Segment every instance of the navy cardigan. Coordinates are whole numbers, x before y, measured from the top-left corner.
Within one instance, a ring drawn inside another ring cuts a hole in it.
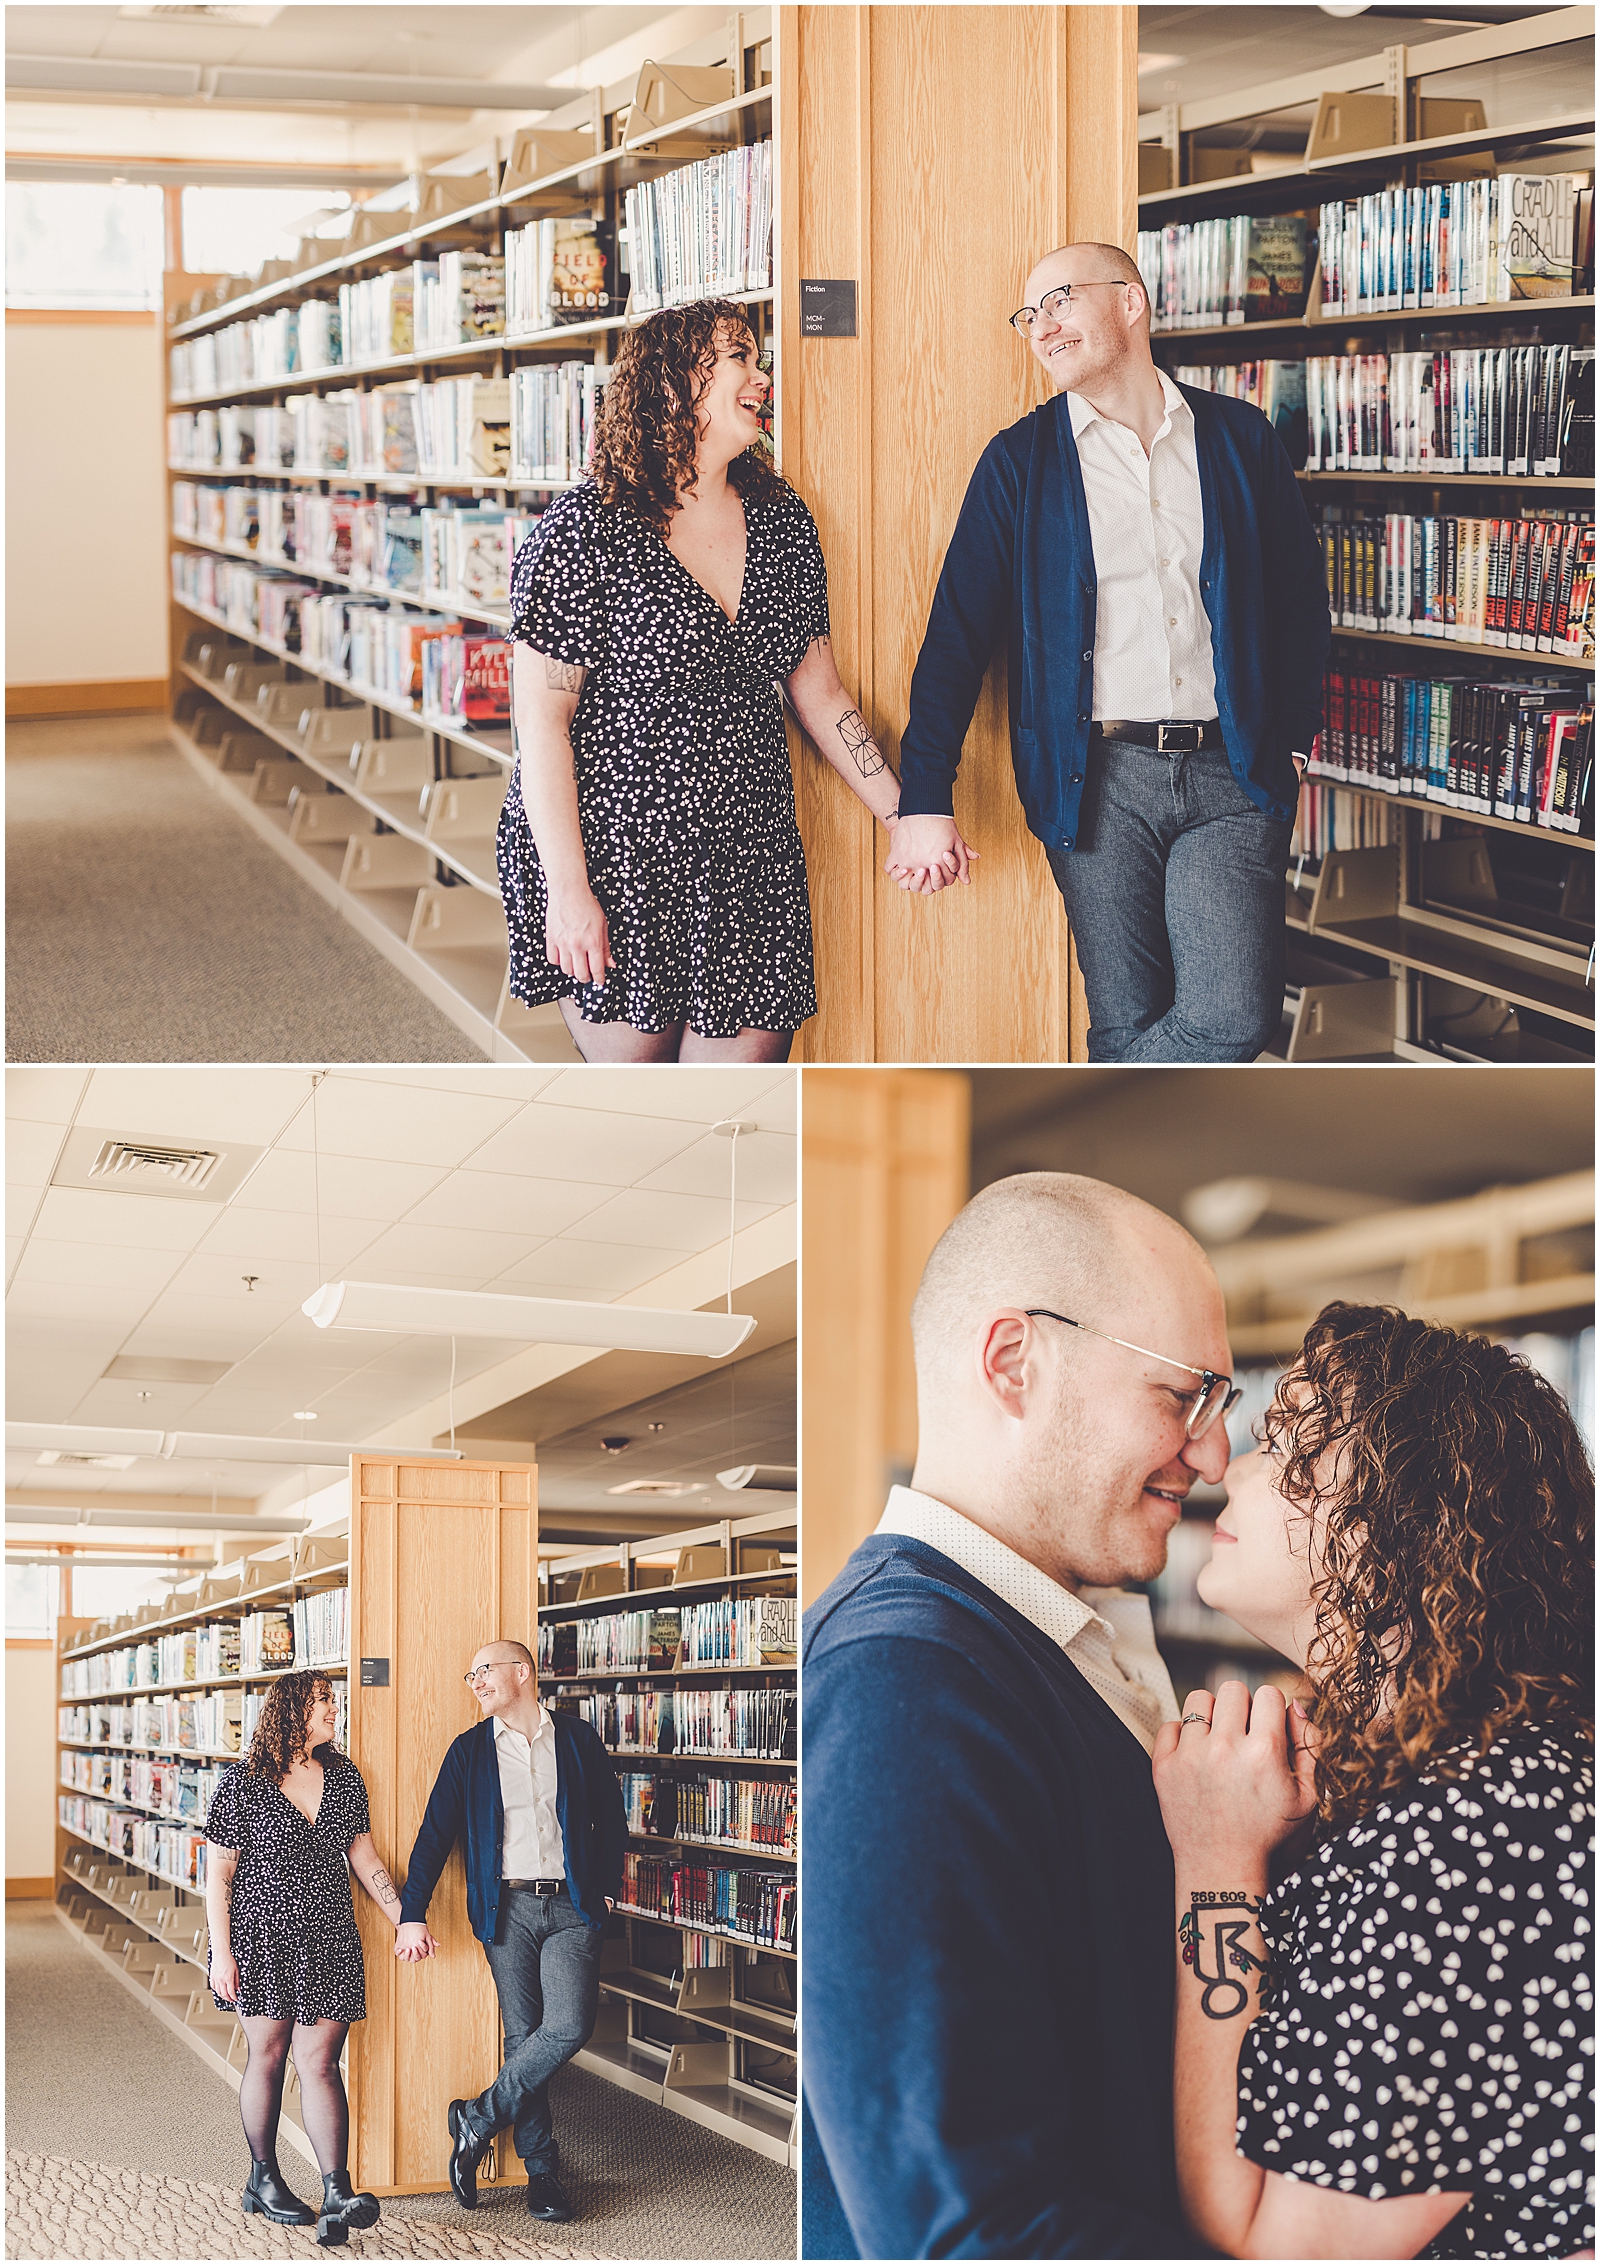
[[[496,1938],[502,1883],[500,1873],[504,1813],[492,1718],[486,1718],[452,1741],[440,1768],[409,1861],[401,1903],[401,1923],[424,1921],[432,1893],[455,1844],[463,1843],[468,1914],[475,1935],[486,1944]],[[569,1712],[551,1709],[557,1764],[557,1814],[563,1837],[566,1879],[573,1904],[592,1927],[605,1925],[607,1898],[620,1894],[627,1817],[612,1760],[593,1728]]]
[[[1053,1642],[937,1550],[902,1535],[870,1536],[806,1617],[803,1669],[806,1954],[801,1964],[805,2258],[1178,2258],[1206,2254],[1181,2227],[1171,2124],[1174,1874],[1144,1749]]]
[[[901,751],[901,813],[952,813],[954,779],[986,669],[1004,631],[1008,633],[1008,690],[1014,770],[1028,826],[1049,850],[1072,851],[1076,844],[1092,720],[1097,581],[1084,486],[1067,396],[1059,395],[993,439],[974,471],[945,560],[913,678]],[[1280,819],[1291,817],[1299,795],[1291,754],[1309,754],[1321,724],[1323,677],[1331,639],[1322,551],[1283,444],[1268,419],[1250,404],[1182,386],[1178,389],[1193,410],[1204,521],[1199,586],[1211,624],[1218,711],[1233,774],[1258,808]]]

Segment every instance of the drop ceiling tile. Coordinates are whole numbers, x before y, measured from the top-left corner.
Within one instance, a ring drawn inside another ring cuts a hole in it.
[[[730,1207],[726,1201],[692,1195],[653,1193],[634,1188],[615,1197],[582,1222],[585,1239],[639,1245],[677,1253],[698,1252],[714,1245],[729,1232]],[[733,1208],[735,1229],[743,1229],[766,1215],[773,1206],[741,1200]]]
[[[604,1185],[548,1180],[509,1173],[462,1170],[451,1175],[420,1201],[407,1216],[403,1225],[473,1229],[513,1236],[550,1236],[567,1231],[615,1190]]]
[[[30,1333],[38,1323],[51,1322],[82,1325],[67,1334],[71,1347],[98,1347],[109,1342],[106,1360],[115,1356],[125,1335],[143,1318],[150,1301],[145,1292],[52,1281],[22,1281],[19,1273],[6,1298],[7,1331],[14,1336],[20,1323],[27,1323]]]
[[[6,1189],[6,1227],[8,1236],[23,1244],[34,1224],[47,1191],[35,1186],[8,1183]]]
[[[122,1247],[101,1244],[50,1240],[35,1233],[17,1269],[16,1284],[49,1285],[64,1288],[96,1288],[141,1293],[151,1298],[163,1289],[184,1261],[181,1251]]]
[[[53,1187],[46,1190],[34,1235],[45,1240],[180,1252],[191,1251],[223,1213],[223,1206],[113,1190],[83,1190]]]
[[[26,1247],[25,1237],[7,1235],[5,1239],[5,1267],[8,1282]]]
[[[204,1255],[235,1257],[255,1267],[263,1258],[304,1262],[325,1281],[349,1272],[350,1261],[384,1231],[383,1223],[369,1219],[346,1222],[325,1215],[320,1222],[310,1215],[244,1208],[237,1203],[229,1207],[204,1240]]]
[[[5,1139],[5,1170],[7,1182],[41,1187],[47,1183],[54,1169],[67,1128],[51,1122],[34,1122],[8,1114]]]
[[[237,1361],[255,1349],[272,1332],[275,1317],[262,1304],[257,1311],[248,1311],[246,1298],[165,1293],[140,1317],[140,1325],[120,1349],[130,1354]]]
[[[399,1089],[333,1078],[318,1091],[315,1116],[315,1148],[322,1154],[445,1166],[459,1164],[517,1115],[524,1104],[514,1099],[495,1101],[478,1096],[414,1087]],[[291,1152],[313,1150],[313,1112],[307,1108],[278,1144]]]
[[[628,1292],[668,1270],[676,1262],[678,1253],[613,1243],[595,1243],[569,1238],[554,1240],[494,1280],[495,1290],[532,1295],[569,1296],[608,1299]]]
[[[734,1141],[711,1133],[638,1184],[647,1190],[727,1198],[731,1172],[735,1170],[739,1197],[774,1205],[790,1204],[797,1198],[798,1143],[792,1136],[758,1131]]]
[[[77,1404],[74,1421],[111,1427],[172,1430],[182,1428],[208,1388],[201,1386],[149,1385],[144,1387],[102,1379],[93,1384]],[[137,1396],[141,1390],[148,1396],[142,1400]]]
[[[20,1066],[5,1070],[5,1112],[7,1118],[63,1128],[73,1121],[90,1073],[80,1067]]]
[[[220,1144],[231,1142],[270,1145],[311,1092],[309,1072],[258,1066],[165,1066],[102,1066],[93,1071],[88,1095],[78,1115],[81,1122],[139,1136]]]
[[[256,1210],[295,1211],[325,1218],[367,1219],[381,1222],[399,1219],[445,1177],[445,1166],[319,1154],[278,1148],[266,1154],[234,1199]]]
[[[728,1117],[750,1118],[764,1129],[793,1129],[796,1071],[786,1067],[743,1068],[689,1065],[668,1066],[665,1080],[656,1075],[660,1066],[586,1065],[580,1069],[564,1069],[541,1097],[543,1103],[568,1108],[612,1111],[709,1124]]]
[[[683,1123],[670,1119],[565,1106],[552,1108],[541,1101],[530,1105],[513,1125],[483,1146],[472,1158],[473,1169],[625,1188],[690,1145],[694,1134]],[[612,1072],[599,1068],[581,1073],[607,1079]],[[563,1072],[558,1085],[577,1073]]]
[[[412,1274],[422,1272],[476,1286],[535,1250],[538,1238],[446,1226],[414,1225],[408,1222],[388,1228],[362,1252],[361,1269],[351,1278],[382,1283],[399,1278],[397,1270]]]
[[[509,1098],[519,1102],[533,1099],[561,1073],[558,1068],[526,1068],[515,1066],[456,1067],[343,1065],[334,1075],[338,1080],[412,1087],[447,1092],[472,1094],[491,1099]]]

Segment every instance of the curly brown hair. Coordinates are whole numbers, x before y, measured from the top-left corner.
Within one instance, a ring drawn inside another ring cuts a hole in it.
[[[241,1766],[280,1785],[296,1758],[306,1752],[307,1723],[311,1708],[320,1696],[331,1691],[331,1680],[325,1671],[300,1669],[283,1676],[270,1689]],[[315,1749],[320,1755],[340,1757],[338,1749],[331,1741]]]
[[[605,503],[625,505],[664,539],[682,487],[693,482],[698,435],[695,408],[712,372],[718,350],[731,335],[752,336],[744,310],[726,299],[708,299],[656,313],[625,334],[605,385],[593,448],[591,473]],[[729,477],[743,496],[753,498],[782,484],[760,444],[755,442],[728,466]]]
[[[1394,1785],[1421,1772],[1458,1777],[1505,1730],[1523,1721],[1585,1726],[1591,1734],[1593,1471],[1564,1397],[1522,1358],[1481,1338],[1382,1308],[1337,1301],[1324,1307],[1279,1386],[1262,1428],[1280,1495],[1322,1522],[1312,1569],[1317,1623],[1308,1658],[1321,1816],[1335,1826],[1364,1815]]]

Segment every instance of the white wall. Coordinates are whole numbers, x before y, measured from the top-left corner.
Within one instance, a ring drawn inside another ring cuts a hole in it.
[[[18,320],[13,313],[6,321],[7,524],[6,682],[21,685],[164,678],[168,673],[163,340],[158,316],[130,321]]]
[[[54,1654],[52,1649],[7,1645],[5,1687],[5,1875],[8,1880],[46,1878],[54,1873],[55,1742]]]

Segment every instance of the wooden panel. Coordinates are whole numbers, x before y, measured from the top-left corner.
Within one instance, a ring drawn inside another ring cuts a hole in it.
[[[400,1881],[444,1752],[480,1716],[461,1675],[475,1651],[498,1634],[533,1641],[532,1579],[536,1561],[536,1474],[529,1465],[414,1463],[361,1458],[352,1521],[352,1752],[368,1781],[376,1844]],[[368,1902],[357,1903],[367,1964],[369,2018],[351,2033],[351,2086],[354,2175],[376,2190],[415,2192],[446,2186],[449,2148],[445,2117],[448,2101],[480,2091],[500,2064],[501,2034],[492,1976],[467,1920],[463,1863],[459,1849],[450,1859],[430,1902],[429,1926],[441,1948],[434,1960],[402,1967],[394,1960],[392,1932]],[[361,1657],[388,1658],[388,1686],[359,1687]]]
[[[805,1602],[819,1594],[879,1518],[891,1470],[913,1463],[916,1443],[916,1401],[908,1315],[926,1256],[968,1195],[970,1088],[966,1077],[937,1071],[809,1070],[803,1089],[804,1257],[802,1327],[804,1352],[803,1577]]]
[[[1045,398],[1046,380],[1005,321],[1035,260],[1075,235],[1134,245],[1136,226],[1136,13],[1129,7],[958,7],[784,8],[779,11],[780,133],[792,253],[779,312],[785,470],[815,512],[828,561],[835,642],[842,676],[896,760],[911,676],[941,565],[971,472],[989,439]],[[916,899],[890,887],[881,871],[883,837],[837,778],[797,751],[797,796],[810,871],[818,956],[819,1015],[801,1040],[805,1060],[1057,1060],[1084,1056],[1087,1016],[1060,901],[1041,849],[1025,828],[1012,777],[1002,657],[992,668],[966,741],[956,813],[982,853],[973,887]],[[798,339],[795,276],[850,275],[858,280],[861,336],[855,341]]]

